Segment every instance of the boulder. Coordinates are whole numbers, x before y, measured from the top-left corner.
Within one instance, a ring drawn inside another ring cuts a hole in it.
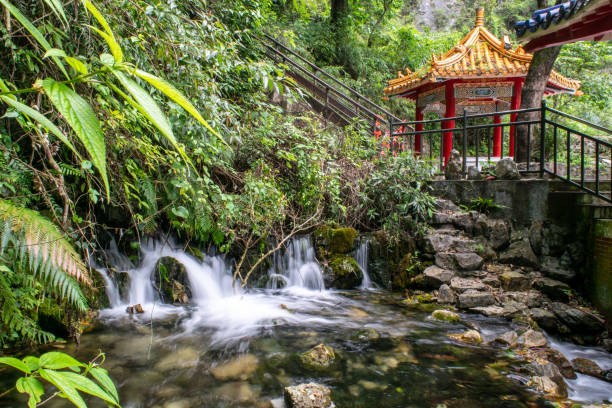
[[[140,314],[144,313],[144,310],[141,304],[137,304],[135,305],[126,307],[126,312],[129,314]]]
[[[527,384],[527,386],[531,387],[542,393],[546,394],[551,397],[556,398],[567,398],[567,388],[557,382],[556,382],[551,378],[549,377],[533,376]]]
[[[537,351],[536,355],[538,359],[542,360],[542,361],[546,360],[554,364],[559,370],[563,377],[570,379],[575,379],[576,375],[573,368],[571,364],[567,359],[560,351],[548,347]]]
[[[494,342],[497,343],[501,344],[510,348],[514,348],[517,343],[518,336],[516,332],[514,331],[508,331],[501,334],[494,339]]]
[[[477,345],[482,343],[482,338],[479,332],[475,330],[470,330],[463,333],[448,334],[448,337],[466,343],[473,344]]]
[[[192,296],[189,284],[188,274],[183,264],[171,257],[163,257],[156,263],[154,274],[154,282],[161,299],[165,303],[188,303]]]
[[[286,408],[327,408],[332,406],[332,402],[330,397],[331,393],[330,389],[326,386],[314,383],[308,383],[284,388],[284,397]]]
[[[459,292],[464,292],[468,290],[475,290],[479,291],[483,290],[487,288],[487,286],[478,280],[455,277],[451,279],[450,286],[454,291]]]
[[[570,287],[566,284],[562,282],[552,279],[548,278],[540,278],[533,281],[533,286],[540,291],[545,294],[553,300],[556,300],[565,302],[569,301],[570,297]]]
[[[454,292],[447,284],[442,284],[444,285],[441,285],[438,291],[437,302],[443,304],[454,304],[456,301],[456,296]]]
[[[565,238],[567,235],[567,230],[555,224],[548,222],[534,222],[528,231],[529,240],[534,251],[538,255],[559,257],[565,250]]]
[[[313,234],[317,254],[320,258],[325,259],[338,254],[347,254],[354,250],[356,245],[356,240],[358,236],[358,232],[353,228],[332,228],[328,226],[321,226]]]
[[[524,239],[519,241],[513,242],[505,251],[500,254],[499,261],[501,263],[522,266],[537,267],[539,264],[538,260],[530,245],[529,241]]]
[[[442,212],[458,212],[462,209],[453,202],[454,201],[438,198],[435,203],[436,209]]]
[[[488,292],[481,292],[474,290],[468,290],[458,296],[458,307],[463,309],[467,309],[482,306],[487,306],[492,305],[496,302],[492,294]]]
[[[510,238],[510,230],[506,222],[499,220],[489,220],[488,222],[486,235],[489,240],[490,245],[497,250],[504,248],[509,244]]]
[[[552,310],[559,320],[569,328],[573,332],[577,334],[598,335],[605,331],[604,320],[595,315],[559,302],[554,302],[551,307]]]
[[[574,370],[580,373],[584,374],[598,378],[603,378],[603,371],[601,367],[595,362],[591,360],[584,358],[576,358],[571,361]]]
[[[495,173],[498,179],[509,180],[520,180],[520,174],[517,167],[516,163],[510,158],[505,158],[498,161],[496,165]]]
[[[528,348],[543,347],[547,345],[547,340],[541,332],[530,329],[517,338],[517,346]]]
[[[440,287],[440,285],[449,283],[455,274],[453,271],[443,269],[438,267],[434,265],[434,266],[427,267],[423,273],[415,278],[415,283],[422,287],[431,289]]]
[[[506,272],[499,276],[500,283],[502,288],[506,290],[515,291],[520,291],[529,289],[531,285],[530,279],[526,276],[518,271],[509,271],[511,272]]]
[[[544,257],[542,262],[541,269],[542,273],[550,278],[565,282],[569,282],[573,280],[576,276],[575,271],[569,267],[562,265],[558,258],[550,257]]]
[[[494,317],[505,316],[507,313],[506,309],[499,306],[491,305],[493,306],[479,307],[475,307],[470,309],[470,310],[481,314],[487,316],[491,317],[492,316]]]
[[[474,242],[464,237],[449,234],[442,230],[426,234],[420,242],[420,246],[424,252],[434,254],[438,252],[447,252],[451,250],[456,251],[471,251],[474,245]]]
[[[460,316],[456,313],[446,310],[436,310],[432,313],[432,317],[436,320],[454,322],[459,322],[460,320]]]
[[[441,268],[449,270],[454,270],[471,271],[479,269],[483,263],[483,258],[473,252],[465,253],[455,253],[441,252],[436,254],[435,259],[435,264]]]
[[[539,327],[548,331],[558,332],[559,322],[555,314],[547,310],[540,308],[534,308],[530,310],[530,317],[537,323]]]
[[[458,180],[463,179],[462,170],[461,158],[460,154],[457,150],[453,149],[450,154],[450,158],[446,165],[445,170],[445,180]]]
[[[333,348],[320,343],[319,345],[299,355],[300,362],[307,369],[318,371],[329,369],[335,362],[335,354]]]
[[[474,166],[469,166],[467,170],[467,175],[469,180],[482,180],[482,175],[478,168]]]
[[[477,212],[457,212],[452,215],[451,220],[452,224],[458,229],[462,230],[471,235],[473,233],[475,220],[479,217]]]
[[[210,369],[212,376],[219,381],[236,380],[246,380],[257,368],[259,363],[257,357],[252,354],[245,354]]]
[[[326,276],[326,286],[331,288],[342,289],[352,289],[359,286],[363,279],[363,272],[354,258],[347,255],[337,255],[328,263],[332,273]]]

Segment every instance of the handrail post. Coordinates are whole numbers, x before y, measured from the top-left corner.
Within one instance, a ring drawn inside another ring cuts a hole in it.
[[[543,178],[545,167],[545,144],[546,122],[546,110],[547,108],[545,100],[542,100],[541,110],[540,127],[540,178]]]
[[[467,173],[467,109],[464,109],[463,116],[463,129],[462,156],[463,154],[462,162],[462,166],[463,176],[465,177]]]

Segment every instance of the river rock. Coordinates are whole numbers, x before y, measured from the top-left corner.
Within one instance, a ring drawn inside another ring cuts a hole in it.
[[[513,271],[509,272],[506,272],[499,276],[499,279],[501,283],[501,287],[506,290],[515,291],[520,291],[529,289],[531,285],[530,279],[526,276],[518,271]]]
[[[449,283],[454,275],[456,274],[452,271],[443,269],[437,266],[433,265],[425,269],[421,275],[415,277],[415,282],[418,286],[426,288],[432,289],[440,287],[440,285]]]
[[[214,378],[221,381],[234,380],[246,380],[257,368],[259,363],[257,357],[252,354],[246,354],[237,357],[227,362],[210,369],[210,371]]]
[[[515,162],[510,158],[505,158],[498,161],[495,168],[495,174],[498,179],[507,180],[520,180],[520,174],[517,166]]]
[[[436,310],[432,313],[432,317],[437,320],[453,322],[459,322],[460,320],[460,316],[456,313],[446,310]]]
[[[237,401],[242,404],[251,403],[258,398],[258,394],[249,383],[245,382],[229,382],[215,389],[215,394],[225,400],[234,402]]]
[[[482,306],[488,306],[494,304],[495,300],[492,294],[488,292],[479,292],[475,290],[468,290],[458,296],[458,307],[463,309],[467,309]]]
[[[156,287],[161,299],[166,303],[188,303],[192,295],[189,284],[188,274],[184,265],[172,257],[162,257],[157,263],[155,267],[154,274],[155,287]]]
[[[530,309],[530,316],[541,328],[546,330],[551,331],[557,332],[559,327],[559,322],[555,314],[547,310],[539,308]]]
[[[450,158],[446,165],[445,170],[445,180],[459,180],[463,179],[461,159],[460,153],[455,149],[453,149],[450,154]]]
[[[477,280],[473,279],[469,279],[463,278],[455,277],[451,279],[450,286],[454,291],[459,292],[464,292],[468,290],[475,290],[479,291],[488,288],[483,283]]]
[[[329,388],[323,385],[312,383],[308,383],[284,388],[284,395],[285,403],[287,408],[327,408],[333,405],[330,398],[331,392]]]
[[[491,305],[493,306],[489,306],[475,307],[470,309],[470,310],[481,314],[489,317],[493,316],[494,317],[506,316],[504,315],[508,314],[506,309],[499,306]]]
[[[517,345],[519,346],[528,348],[543,347],[547,345],[547,341],[544,335],[540,332],[530,329],[517,338]]]
[[[551,309],[560,321],[564,324],[574,333],[578,335],[600,335],[605,329],[604,321],[600,318],[591,313],[586,312],[559,302],[556,302],[551,305]]]
[[[326,274],[325,278],[326,287],[340,289],[352,289],[360,285],[363,279],[363,272],[354,258],[347,255],[337,255],[329,262],[329,266],[331,269],[331,274]]]
[[[482,343],[482,338],[479,332],[475,330],[469,330],[463,333],[459,333],[449,334],[448,337],[466,343],[473,344],[477,345]]]
[[[562,386],[549,377],[533,376],[527,384],[527,386],[532,387],[538,391],[548,395],[549,396],[555,398],[563,398],[567,397],[567,392],[566,388]]]
[[[548,347],[537,351],[536,355],[542,360],[547,360],[554,364],[559,370],[563,377],[570,379],[575,379],[576,375],[573,368],[571,364],[567,359],[560,351]]]
[[[444,285],[441,285],[438,291],[437,302],[443,304],[454,304],[456,301],[456,296],[454,292],[447,284],[442,284]]]
[[[591,360],[584,358],[576,358],[571,361],[573,367],[575,371],[584,374],[598,378],[603,378],[602,373],[603,371],[599,365],[595,362]]]
[[[188,347],[180,348],[175,351],[164,356],[155,366],[155,370],[161,372],[168,371],[181,368],[182,369],[196,367],[199,360],[199,354],[195,349]]]
[[[506,346],[510,348],[513,348],[517,343],[518,336],[516,332],[514,331],[508,331],[501,334],[494,339],[494,342],[499,343]]]
[[[486,235],[489,241],[489,243],[494,249],[499,250],[506,247],[510,240],[510,230],[506,222],[499,220],[489,220],[487,224],[487,233]]]
[[[528,240],[524,239],[512,243],[505,251],[500,254],[499,261],[501,263],[522,266],[537,267],[539,263],[537,258],[530,245]]]
[[[547,278],[539,278],[534,281],[533,284],[534,287],[551,298],[552,300],[556,300],[565,302],[569,301],[570,297],[570,288],[567,284],[553,279]]]
[[[473,252],[463,253],[455,253],[441,252],[436,254],[435,259],[435,264],[441,268],[449,270],[456,270],[471,271],[479,269],[483,263],[483,258]]]
[[[333,348],[329,346],[323,344],[319,344],[319,345],[299,355],[301,364],[306,368],[312,370],[325,370],[331,367],[335,361],[335,354]]]
[[[126,312],[129,314],[140,314],[144,313],[144,310],[141,304],[134,304],[136,305],[126,307]]]

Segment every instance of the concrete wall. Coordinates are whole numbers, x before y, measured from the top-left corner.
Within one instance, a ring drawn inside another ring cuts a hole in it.
[[[612,219],[594,219],[593,238],[593,254],[591,267],[592,271],[591,289],[590,294],[593,301],[607,316],[612,316]]]

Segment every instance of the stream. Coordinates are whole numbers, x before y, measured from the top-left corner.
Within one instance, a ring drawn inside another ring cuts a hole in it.
[[[402,296],[374,288],[368,277],[359,291],[327,291],[309,236],[290,241],[287,249],[273,258],[267,288],[244,291],[232,289],[231,264],[221,256],[207,256],[203,262],[180,250],[151,242],[143,247],[141,264],[128,270],[130,277],[129,291],[121,297],[112,280],[106,279],[111,308],[101,311],[94,328],[82,336],[80,347],[68,343],[63,350],[84,361],[91,359],[100,349],[106,353],[104,367],[108,369],[118,388],[123,408],[246,407],[283,407],[283,387],[314,381],[330,387],[336,407],[424,407],[431,408],[538,407],[551,406],[542,397],[525,386],[528,377],[515,373],[522,362],[504,348],[484,345],[474,346],[453,341],[446,335],[466,331],[466,324],[432,321],[431,311],[405,306]],[[170,255],[185,266],[193,296],[189,306],[160,305],[151,279],[157,260]],[[577,379],[567,381],[570,400],[599,403],[612,399],[612,384],[579,374]],[[297,355],[321,343],[334,347],[337,362],[328,372],[312,372],[302,367]],[[462,313],[462,322],[478,329],[486,342],[514,326],[509,321]],[[596,361],[605,369],[612,368],[610,353],[594,348],[584,348],[549,338],[550,343],[569,358],[585,356]],[[354,255],[367,277],[367,240],[362,242]],[[146,313],[138,315],[126,315],[126,306],[141,303]],[[24,401],[0,400],[0,406],[25,406]],[[65,401],[54,399],[46,407],[65,407]],[[2,378],[0,382],[2,389],[9,388],[11,379]],[[105,406],[92,400],[90,407]]]

